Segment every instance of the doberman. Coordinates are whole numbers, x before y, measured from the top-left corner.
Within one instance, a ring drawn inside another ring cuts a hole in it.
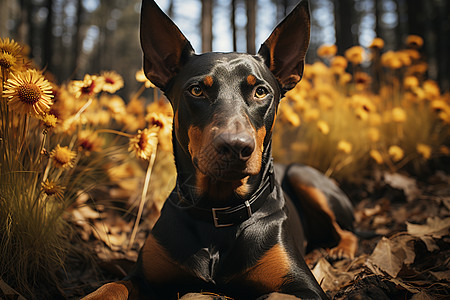
[[[144,54],[144,69],[147,77],[166,94],[174,110],[173,147],[178,176],[176,185],[161,211],[161,215],[142,248],[136,266],[130,275],[122,281],[106,284],[85,299],[173,299],[190,292],[212,292],[239,299],[264,299],[274,292],[292,295],[305,299],[327,299],[302,257],[307,250],[319,246],[328,247],[337,246],[329,252],[334,257],[353,257],[358,239],[351,233],[353,218],[352,207],[349,200],[333,182],[312,168],[296,164],[286,167],[274,165],[271,153],[271,137],[280,99],[301,80],[306,52],[309,44],[310,24],[308,3],[304,0],[278,25],[256,55],[236,53],[207,53],[196,55],[190,43],[172,21],[164,14],[153,0],[143,0],[141,16],[141,43]]]

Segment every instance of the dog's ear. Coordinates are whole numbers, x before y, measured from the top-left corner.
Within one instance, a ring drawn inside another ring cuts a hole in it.
[[[144,72],[149,80],[164,91],[169,81],[178,73],[180,69],[189,57],[195,53],[190,43],[175,24],[170,19],[158,6],[153,0],[143,0],[142,2],[140,32],[141,45],[144,55],[143,59],[144,65]]]
[[[309,45],[310,33],[310,21],[309,6],[307,0],[302,0],[294,9],[274,30],[266,41],[262,44],[258,54],[262,56],[268,67],[280,83],[283,92],[290,90],[301,80],[303,73],[305,56]]]

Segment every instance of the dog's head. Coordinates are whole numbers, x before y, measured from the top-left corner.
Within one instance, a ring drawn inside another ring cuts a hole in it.
[[[279,101],[286,91],[290,90],[301,80],[306,52],[309,44],[310,23],[308,3],[303,1],[277,26],[270,36],[262,45],[257,55],[234,53],[207,53],[196,55],[191,45],[175,24],[160,10],[153,0],[143,0],[141,18],[141,43],[144,54],[144,70],[147,77],[166,94],[174,109],[174,146],[191,162],[195,169],[197,190],[199,194],[205,193],[209,182],[228,182],[237,187],[236,191],[241,194],[245,194],[247,190],[245,186],[249,177],[260,172],[265,152],[270,140]]]

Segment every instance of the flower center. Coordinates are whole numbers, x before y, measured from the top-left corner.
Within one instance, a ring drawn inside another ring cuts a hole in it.
[[[29,83],[25,83],[18,88],[18,95],[21,101],[27,104],[31,104],[32,105],[36,103],[40,100],[41,94],[39,87],[34,84]]]
[[[105,77],[105,82],[109,84],[113,84],[116,82],[111,78],[107,77],[106,79]]]

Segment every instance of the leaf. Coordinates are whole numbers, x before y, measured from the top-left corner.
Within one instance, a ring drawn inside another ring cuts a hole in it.
[[[431,300],[436,299],[425,292],[422,291],[418,293],[413,295],[411,298],[411,300]]]
[[[355,274],[348,272],[340,271],[332,267],[332,266],[325,258],[321,258],[316,265],[312,271],[316,279],[321,285],[324,290],[338,290],[339,288],[352,280]]]
[[[400,174],[396,173],[391,174],[386,172],[385,174],[384,172],[384,181],[392,187],[397,189],[402,190],[405,195],[408,202],[410,202],[415,199],[420,195],[420,191],[417,186],[416,180]]]
[[[450,231],[450,217],[443,219],[438,218],[440,217],[428,217],[426,224],[422,225],[414,224],[407,222],[406,221],[408,233],[414,236],[420,237],[427,236],[431,236],[434,238],[441,238],[444,236],[449,235]]]
[[[406,236],[400,236],[391,240],[384,237],[380,240],[368,260],[373,264],[391,276],[395,278],[398,274],[402,268],[403,264],[410,264],[414,261],[415,253],[413,247],[410,242],[414,240],[414,238],[410,236],[404,235]]]
[[[450,270],[446,270],[444,271],[430,271],[431,274],[438,280],[443,280],[450,281]]]
[[[425,244],[428,251],[431,252],[436,251],[440,249],[433,238],[429,236],[421,236],[420,238],[424,243]]]

